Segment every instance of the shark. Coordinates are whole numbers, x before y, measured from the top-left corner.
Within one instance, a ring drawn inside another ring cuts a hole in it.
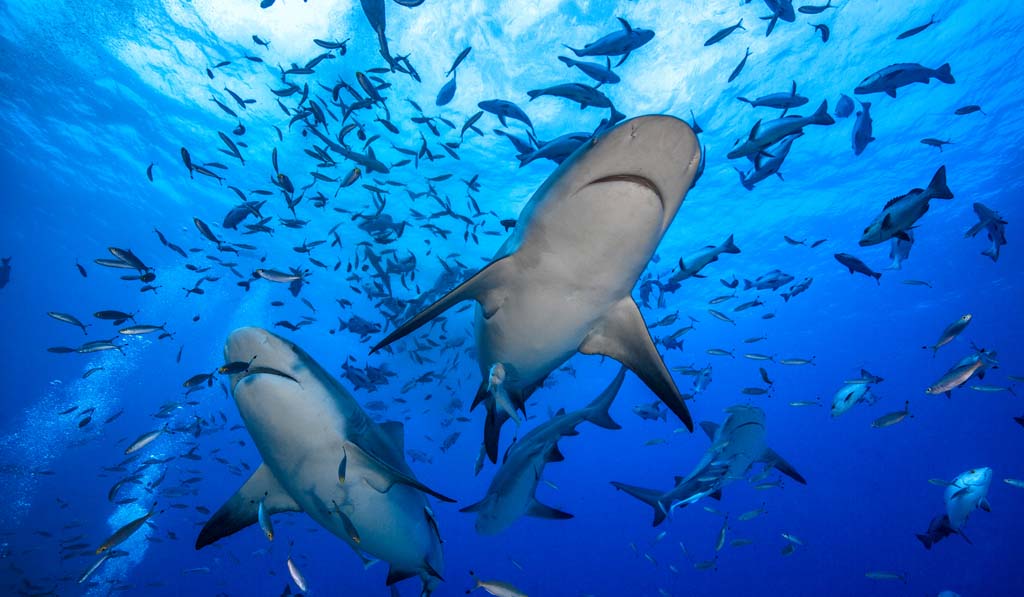
[[[650,115],[629,119],[585,142],[548,177],[525,206],[514,229],[489,265],[397,328],[372,348],[372,353],[404,337],[462,301],[473,300],[477,303],[474,323],[478,362],[483,379],[471,408],[486,402],[488,413],[484,429],[484,444],[491,462],[497,462],[499,432],[510,413],[495,407],[495,396],[506,397],[518,410],[551,372],[576,353],[611,357],[632,370],[691,431],[693,423],[686,404],[655,346],[631,292],[683,202],[700,161],[701,152],[694,132],[686,122],[669,115]],[[501,376],[490,375],[499,363]],[[495,376],[501,378],[501,384],[490,383]]]
[[[610,416],[608,411],[624,380],[626,369],[623,367],[604,391],[585,408],[568,413],[561,409],[549,420],[537,426],[510,447],[501,466],[493,478],[484,498],[459,511],[478,514],[475,526],[478,533],[485,535],[498,534],[524,514],[547,519],[569,519],[572,515],[543,504],[536,499],[535,492],[546,464],[565,460],[558,447],[558,443],[563,437],[578,435],[577,426],[585,420],[605,429],[616,430],[622,428]]]
[[[328,531],[342,539],[367,563],[367,555],[390,563],[387,585],[416,576],[422,580],[423,595],[429,595],[442,580],[443,558],[439,530],[426,495],[448,502],[454,501],[420,483],[404,459],[403,426],[396,422],[375,423],[343,386],[300,347],[262,328],[247,327],[232,331],[223,350],[227,363],[253,358],[247,370],[229,376],[232,393],[241,416],[263,462],[235,494],[204,525],[195,543],[197,551],[266,517],[283,512],[303,512]]]
[[[653,507],[654,511],[653,526],[658,526],[677,508],[692,504],[705,496],[720,499],[723,486],[734,480],[743,478],[755,463],[760,462],[767,467],[773,467],[801,484],[806,484],[805,478],[787,461],[765,444],[765,412],[756,406],[735,405],[725,409],[729,415],[722,425],[704,421],[700,425],[712,442],[693,471],[687,477],[676,477],[674,488],[664,492],[612,481],[614,487]]]

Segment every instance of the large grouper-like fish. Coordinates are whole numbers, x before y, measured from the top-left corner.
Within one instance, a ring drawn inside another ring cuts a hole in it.
[[[248,327],[235,330],[226,341],[225,356],[228,363],[252,360],[245,369],[231,376],[232,392],[242,419],[264,461],[246,483],[207,521],[196,542],[197,550],[278,512],[304,512],[363,556],[367,554],[390,563],[387,584],[415,576],[421,577],[424,595],[429,595],[441,579],[443,556],[438,528],[424,494],[452,502],[419,482],[404,459],[403,426],[396,422],[374,423],[350,394],[306,352],[294,344],[261,328]]]
[[[631,291],[679,209],[700,162],[700,147],[690,126],[673,116],[653,115],[628,119],[581,146],[547,178],[523,209],[515,229],[488,266],[393,331],[373,348],[373,352],[415,331],[462,300],[476,300],[475,331],[478,363],[484,379],[472,405],[487,402],[484,442],[492,463],[497,461],[499,429],[543,382],[544,378],[577,352],[614,358],[634,372],[691,431],[691,415],[652,340]]]

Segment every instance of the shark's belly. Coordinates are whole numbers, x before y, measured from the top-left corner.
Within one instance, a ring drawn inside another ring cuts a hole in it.
[[[652,189],[632,181],[616,179],[586,187],[575,194],[542,206],[532,215],[522,243],[511,258],[515,260],[518,275],[503,287],[500,308],[487,320],[478,308],[476,319],[478,353],[481,369],[485,372],[496,362],[510,365],[517,374],[519,387],[530,385],[557,367],[576,351],[597,322],[617,302],[628,296],[660,241],[664,217],[661,200]]]

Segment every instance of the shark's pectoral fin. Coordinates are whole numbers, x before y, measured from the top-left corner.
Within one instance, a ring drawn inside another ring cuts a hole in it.
[[[481,305],[486,319],[492,317],[502,305],[506,297],[503,287],[508,278],[516,273],[516,266],[513,260],[513,256],[509,255],[493,262],[431,305],[400,326],[371,349],[371,353],[400,339],[413,332],[456,304],[466,300],[474,299]]]
[[[716,423],[708,421],[703,421],[698,424],[704,432],[705,432],[709,439],[714,440],[715,434],[720,426]]]
[[[792,465],[770,448],[767,448],[761,459],[764,463],[774,467],[787,476],[800,483],[806,485],[806,480]]]
[[[389,586],[401,581],[418,575],[417,571],[400,570],[393,566],[390,567],[386,581],[386,585]]]
[[[261,464],[253,474],[233,496],[220,508],[214,514],[201,530],[195,544],[197,550],[202,548],[257,522],[260,501],[264,501],[264,510],[271,514],[286,511],[302,511],[300,507],[283,488],[265,464]]]
[[[723,490],[719,489],[709,494],[709,497],[716,500],[721,500],[722,498],[722,491]]]
[[[380,424],[380,426],[385,433],[396,447],[398,452],[404,454],[404,426],[401,422],[395,421],[386,421]]]
[[[991,508],[990,504],[986,498],[983,498],[979,503],[979,508],[985,511],[990,513],[991,512]]]
[[[634,372],[683,423],[691,432],[693,428],[692,419],[680,393],[659,354],[637,305],[628,295],[613,306],[595,326],[584,340],[579,349],[581,353],[605,355],[617,360]]]
[[[452,503],[456,501],[429,488],[409,474],[401,471],[350,441],[346,441],[343,447],[349,463],[349,474],[354,470],[359,470],[367,484],[375,490],[381,493],[388,493],[395,483],[406,485],[446,502]]]
[[[508,413],[501,409],[495,406],[493,401],[487,403],[487,414],[484,427],[484,445],[487,454],[492,463],[496,463],[497,459],[501,428],[510,417]]]
[[[664,521],[667,515],[665,506],[662,501],[663,493],[654,490],[612,481],[611,484],[618,490],[623,491],[637,499],[651,506],[654,510],[654,516],[652,526],[657,526]]]
[[[551,445],[552,446],[546,457],[547,462],[561,462],[565,460],[564,455],[560,451],[558,447],[557,443]]]
[[[484,509],[487,505],[490,499],[491,495],[490,493],[481,500],[475,503],[465,507],[459,509],[459,512],[468,513],[473,513],[478,512]]]
[[[545,505],[534,499],[526,513],[527,515],[541,518],[561,520],[570,519],[574,517],[572,514],[558,510],[549,506]]]

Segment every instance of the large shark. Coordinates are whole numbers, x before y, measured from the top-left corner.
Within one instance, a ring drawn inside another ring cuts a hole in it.
[[[196,550],[247,527],[264,515],[288,511],[304,512],[363,556],[363,552],[390,563],[387,584],[419,575],[427,596],[441,579],[443,557],[437,525],[424,494],[451,501],[420,483],[404,460],[403,426],[398,422],[374,423],[342,385],[301,348],[265,330],[249,326],[232,332],[224,348],[227,363],[252,360],[247,369],[230,377],[233,395],[246,428],[264,461],[250,478],[207,522],[196,541]]]
[[[536,427],[511,446],[503,463],[493,478],[485,496],[481,501],[463,508],[461,512],[472,512],[478,515],[475,527],[480,534],[491,535],[499,533],[524,514],[543,518],[558,519],[572,518],[571,514],[560,511],[537,501],[535,491],[547,462],[558,462],[564,459],[558,448],[558,442],[562,437],[577,435],[576,427],[585,420],[606,429],[618,429],[622,428],[610,417],[608,411],[622,384],[626,369],[622,367],[611,384],[592,402],[585,408],[569,413],[561,410],[550,420]]]
[[[577,352],[609,356],[630,368],[692,430],[692,422],[686,405],[657,350],[631,292],[682,203],[700,160],[700,149],[691,127],[673,116],[655,115],[630,119],[588,141],[553,172],[525,206],[512,233],[487,267],[402,325],[375,346],[375,351],[409,334],[461,301],[476,300],[475,331],[478,363],[484,378],[472,406],[487,400],[488,415],[485,427],[485,444],[492,463],[497,461],[499,427],[511,416],[493,405],[499,386],[487,382],[497,376],[504,392],[518,410],[546,376]],[[490,375],[499,364],[501,375]]]
[[[722,487],[733,480],[743,478],[755,462],[761,462],[767,467],[773,467],[802,484],[806,484],[806,480],[784,459],[765,444],[765,415],[763,410],[755,406],[736,405],[725,409],[730,414],[722,426],[709,422],[702,422],[701,427],[713,442],[695,468],[686,478],[676,477],[676,487],[665,492],[614,482],[613,486],[644,502],[654,508],[653,526],[658,526],[676,508],[694,503],[706,495],[720,500]]]

